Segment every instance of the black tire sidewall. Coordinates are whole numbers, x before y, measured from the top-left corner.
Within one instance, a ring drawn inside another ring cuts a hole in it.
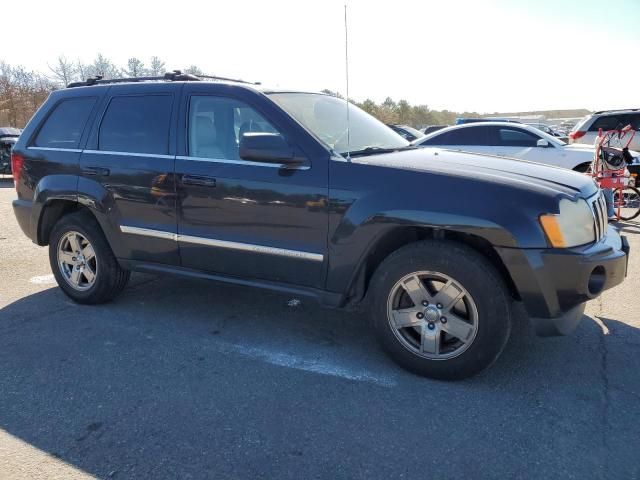
[[[113,296],[112,292],[115,288],[118,276],[121,270],[96,220],[89,214],[81,212],[68,215],[62,218],[53,228],[49,239],[49,258],[52,271],[59,286],[65,294],[78,303],[89,304],[101,303],[110,300]],[[84,291],[74,289],[65,279],[58,265],[57,252],[60,239],[69,231],[76,231],[85,237],[93,247],[97,261],[97,269],[95,282],[92,287]]]
[[[440,379],[461,379],[475,374],[491,365],[504,349],[511,331],[510,302],[505,284],[492,264],[481,255],[465,245],[444,241],[425,241],[407,246],[393,254],[383,262],[376,272],[372,285],[374,296],[372,303],[372,318],[377,336],[385,349],[399,365],[417,374]],[[432,271],[448,275],[465,288],[476,304],[478,312],[478,330],[475,338],[469,348],[456,357],[446,360],[433,360],[418,356],[406,348],[396,337],[389,323],[387,313],[387,300],[390,292],[396,282],[406,275],[418,271]]]

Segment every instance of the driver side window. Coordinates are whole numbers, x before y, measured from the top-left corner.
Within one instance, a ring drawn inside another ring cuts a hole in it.
[[[541,138],[533,134],[520,129],[501,127],[498,130],[498,145],[506,147],[537,147],[537,141]]]
[[[248,132],[260,132],[279,133],[270,123],[256,111],[243,102],[234,99],[204,95],[195,95],[190,98],[187,130],[188,134],[188,155],[192,157],[239,160],[239,145],[242,135]]]

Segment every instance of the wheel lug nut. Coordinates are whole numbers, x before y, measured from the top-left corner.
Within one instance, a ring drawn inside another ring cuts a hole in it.
[[[425,300],[423,300],[422,303],[423,306],[426,307],[429,305],[429,302]]]
[[[427,325],[429,330],[433,330],[435,328],[435,324],[433,323],[428,323],[428,325]]]
[[[441,323],[446,324],[447,322],[447,318],[443,316],[443,317],[440,318]]]
[[[435,306],[439,309],[443,308],[442,307],[442,304],[440,303],[439,303]]]
[[[418,319],[422,319],[424,318],[424,314],[421,312],[420,312],[416,314],[416,316]]]

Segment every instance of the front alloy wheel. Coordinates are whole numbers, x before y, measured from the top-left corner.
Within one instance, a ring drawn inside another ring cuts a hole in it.
[[[477,334],[478,318],[477,306],[470,294],[457,282],[446,274],[427,271],[420,271],[407,275],[398,281],[392,288],[387,301],[388,320],[393,333],[401,344],[415,355],[433,360],[444,360],[456,357],[465,351],[473,342]]]
[[[419,241],[402,247],[387,257],[378,267],[371,281],[369,293],[373,326],[383,347],[398,364],[417,374],[434,378],[451,380],[465,378],[475,374],[492,364],[498,357],[506,344],[511,328],[509,291],[501,275],[493,264],[481,253],[468,246],[455,241],[430,239]]]

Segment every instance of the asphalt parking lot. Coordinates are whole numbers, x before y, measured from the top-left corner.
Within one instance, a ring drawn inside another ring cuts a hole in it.
[[[632,246],[628,281],[589,304],[583,321],[573,336],[548,339],[533,337],[518,307],[513,339],[496,365],[481,375],[463,382],[445,383],[416,377],[399,369],[378,348],[363,314],[329,310],[307,301],[291,306],[290,297],[250,289],[175,278],[134,275],[128,289],[112,304],[92,307],[73,305],[52,281],[46,249],[35,246],[20,231],[10,207],[15,193],[9,180],[0,180],[0,478],[295,478],[640,478],[640,224],[621,225]]]

